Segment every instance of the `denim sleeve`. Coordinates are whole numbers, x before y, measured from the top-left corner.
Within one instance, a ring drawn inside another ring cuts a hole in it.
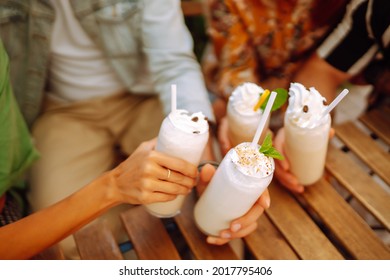
[[[169,113],[170,109],[170,88],[171,84],[177,84],[177,104],[178,108],[194,112],[202,111],[210,120],[214,120],[214,117],[208,96],[200,66],[195,57],[193,51],[193,43],[192,38],[185,24],[179,0],[167,0],[163,1],[143,0],[142,11],[142,49],[146,56],[148,64],[156,90],[160,93],[164,108],[165,113]]]

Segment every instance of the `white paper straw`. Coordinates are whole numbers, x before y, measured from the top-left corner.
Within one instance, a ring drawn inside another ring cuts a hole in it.
[[[273,91],[271,94],[259,124],[252,142],[251,145],[252,148],[257,148],[257,145],[263,130],[269,115],[274,102],[276,97],[277,93]]]
[[[334,109],[339,102],[349,93],[349,91],[348,89],[344,89],[333,101],[325,110],[321,116],[320,120],[321,119],[327,115],[330,111]]]
[[[175,112],[177,108],[177,89],[176,84],[172,84],[171,87],[171,112]]]

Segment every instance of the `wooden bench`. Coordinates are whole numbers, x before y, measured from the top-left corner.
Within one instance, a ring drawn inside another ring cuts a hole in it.
[[[74,236],[81,259],[94,260],[104,259],[119,260],[123,259],[121,252],[117,243],[112,233],[109,229],[104,222],[97,221],[93,223],[88,225],[74,234]]]

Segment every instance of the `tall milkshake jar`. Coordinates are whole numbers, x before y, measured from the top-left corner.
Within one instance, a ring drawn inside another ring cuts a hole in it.
[[[244,142],[251,142],[256,131],[258,125],[263,114],[263,110],[261,109],[254,110],[255,107],[259,100],[260,96],[265,90],[253,83],[244,83],[235,89],[229,99],[227,107],[228,131],[228,135],[230,142],[233,147]],[[259,141],[262,142],[268,129],[264,129]],[[268,119],[267,122],[266,127],[268,127],[269,121]]]
[[[209,130],[208,123],[204,115],[200,112],[190,115],[184,110],[176,110],[170,113],[164,120],[161,126],[158,137],[156,148],[156,150],[171,156],[183,159],[197,166],[199,163],[204,150],[207,144],[209,136]],[[158,202],[145,205],[146,208],[149,213],[157,217],[164,218],[172,217],[180,213],[181,208],[185,199],[185,195],[178,195],[175,199],[167,202]]]
[[[331,125],[331,117],[329,113],[323,115],[328,106],[326,105],[325,98],[317,91],[313,88],[307,89],[302,85],[298,83],[292,83],[289,92],[289,105],[284,119],[285,139],[285,151],[290,164],[291,171],[302,185],[310,185],[318,181],[323,175],[329,139],[329,133]]]
[[[310,185],[318,181],[323,175],[329,138],[329,132],[331,124],[331,118],[329,113],[325,118],[325,120],[314,127],[300,127],[291,119],[286,114],[284,123],[285,131],[285,144],[286,154],[290,164],[291,171],[296,177],[301,185]]]
[[[259,146],[253,148],[250,143],[244,142],[233,148],[226,154],[213,177],[208,186],[197,202],[194,209],[194,216],[196,224],[201,231],[207,235],[218,236],[221,230],[229,228],[231,222],[235,219],[244,215],[254,204],[271,182],[275,166],[272,158],[266,156],[259,152]]]

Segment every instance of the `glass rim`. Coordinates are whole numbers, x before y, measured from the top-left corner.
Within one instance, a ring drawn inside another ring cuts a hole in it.
[[[259,179],[264,179],[269,177],[273,175],[276,167],[274,158],[266,156],[269,160],[270,159],[272,166],[272,172],[269,172],[271,173],[262,177],[255,176],[253,175],[243,173],[239,168],[235,168],[243,175],[249,177]],[[243,142],[237,145],[237,146],[241,145],[246,144],[250,145],[252,143],[248,142]],[[235,147],[232,147],[226,155],[233,150],[234,150]],[[232,161],[235,167],[238,167],[238,164]],[[257,147],[260,148],[260,146],[261,145],[257,144]]]

